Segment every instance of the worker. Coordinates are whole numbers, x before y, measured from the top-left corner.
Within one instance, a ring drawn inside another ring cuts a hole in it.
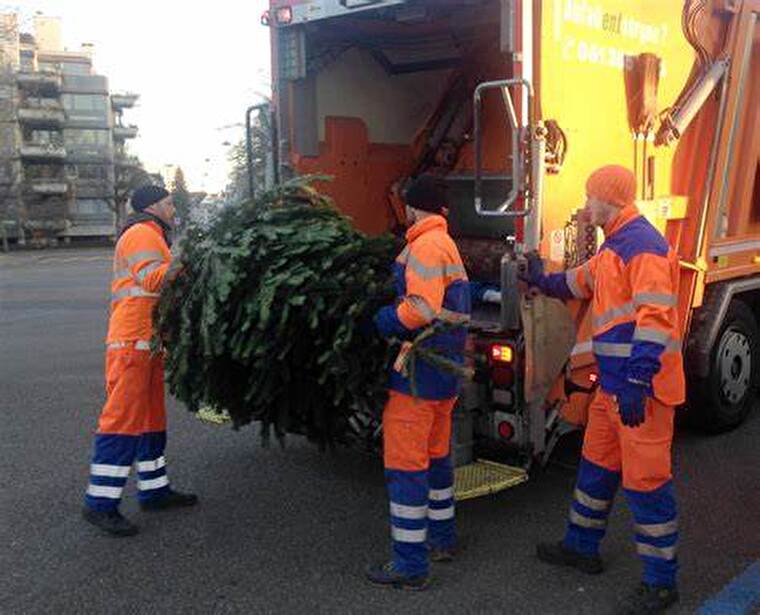
[[[391,369],[389,398],[383,412],[384,462],[390,509],[392,559],[387,563],[368,567],[367,576],[372,583],[410,590],[422,590],[428,586],[429,561],[452,561],[456,548],[453,472],[450,450],[453,410],[458,396],[458,378],[418,358],[414,370],[414,386],[404,365],[404,356],[408,347],[403,344],[399,357]],[[406,234],[407,245],[394,264],[397,303],[380,309],[373,320],[382,337],[404,340],[407,344],[433,323],[441,323],[442,330],[423,343],[457,362],[462,363],[470,310],[470,295],[467,276],[457,248],[448,233],[445,187],[433,176],[421,176],[412,182],[405,194],[407,220],[411,225]]]
[[[685,392],[678,310],[679,260],[664,238],[638,211],[635,205],[636,181],[631,170],[611,164],[592,172],[586,183],[587,198],[583,213],[591,224],[602,228],[606,239],[597,254],[583,265],[564,273],[544,274],[541,259],[532,253],[522,276],[529,285],[554,298],[592,300],[593,351],[598,365],[600,386],[591,402],[578,475],[564,540],[557,543],[540,543],[537,548],[538,559],[551,564],[571,567],[593,575],[604,571],[599,549],[620,479],[634,518],[636,549],[643,563],[643,582],[621,602],[620,613],[660,613],[678,600],[676,543],[678,539],[677,513],[672,479],[671,452],[675,407],[684,401]]]
[[[84,519],[108,534],[127,537],[137,533],[138,527],[121,515],[118,509],[123,489],[135,461],[138,474],[138,499],[142,510],[151,511],[195,505],[196,495],[177,492],[169,486],[164,453],[166,442],[166,421],[162,352],[150,349],[153,332],[152,313],[162,286],[170,280],[178,269],[171,269],[170,236],[174,210],[172,197],[164,188],[148,185],[136,189],[131,198],[132,213],[121,233],[115,249],[105,369],[107,399],[99,419],[83,513]]]

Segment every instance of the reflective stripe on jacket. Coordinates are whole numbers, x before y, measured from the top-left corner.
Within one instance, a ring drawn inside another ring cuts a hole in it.
[[[171,260],[171,254],[160,227],[154,222],[142,222],[131,227],[123,233],[116,246],[113,264],[113,278],[111,286],[111,313],[107,339],[107,343],[141,340],[150,340],[153,334],[152,313]]]
[[[606,239],[596,256],[582,265],[567,272],[545,276],[541,286],[546,294],[563,298],[592,299],[593,352],[599,367],[602,390],[616,395],[627,380],[646,384],[655,398],[665,404],[674,406],[684,402],[685,388],[678,309],[679,265],[677,256],[657,230],[632,206],[624,209],[605,231]]]
[[[454,361],[462,363],[467,331],[466,326],[470,318],[470,296],[467,275],[456,245],[448,234],[447,221],[441,216],[435,215],[418,222],[408,230],[406,237],[408,244],[394,263],[394,278],[398,297],[396,315],[400,325],[408,334],[406,339],[413,339],[428,325],[435,321],[444,321],[457,326],[436,335],[425,341],[424,345],[434,348]],[[436,400],[452,398],[458,394],[458,378],[454,375],[446,373],[419,359],[415,368],[416,393],[419,398]],[[391,370],[390,388],[411,396],[412,388],[408,378],[395,370]]]

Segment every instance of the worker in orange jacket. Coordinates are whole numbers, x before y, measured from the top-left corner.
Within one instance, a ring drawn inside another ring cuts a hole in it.
[[[564,541],[538,544],[537,557],[550,564],[570,566],[591,574],[603,572],[599,548],[620,480],[635,520],[635,542],[643,567],[643,582],[622,604],[620,613],[659,613],[679,599],[676,586],[678,525],[671,466],[671,450],[675,407],[684,401],[685,390],[678,311],[679,260],[662,235],[638,212],[635,205],[636,181],[632,171],[612,164],[592,172],[586,184],[587,199],[584,212],[591,223],[604,229],[605,240],[598,253],[583,265],[563,273],[544,275],[540,257],[531,254],[524,280],[547,295],[567,299],[586,299],[592,301],[593,351],[598,365],[600,386],[590,406],[578,476]]]
[[[456,541],[454,522],[454,484],[450,448],[452,413],[458,394],[458,378],[419,359],[414,368],[414,386],[404,365],[403,352],[391,370],[389,399],[383,412],[384,462],[389,497],[392,544],[392,561],[368,568],[367,577],[374,584],[413,590],[423,589],[427,586],[429,561],[449,561],[453,558]],[[407,218],[411,225],[406,234],[407,245],[396,260],[393,268],[398,301],[379,310],[374,320],[377,329],[383,337],[411,341],[432,323],[443,322],[451,325],[422,343],[462,364],[466,337],[466,326],[470,316],[470,294],[467,276],[456,246],[448,233],[446,218],[446,196],[442,184],[433,177],[423,176],[412,182],[405,195]]]
[[[107,399],[99,419],[83,515],[88,522],[112,535],[125,536],[136,534],[139,529],[120,514],[118,509],[123,489],[135,461],[138,474],[138,498],[142,509],[149,511],[195,505],[197,496],[174,491],[169,485],[164,454],[166,442],[166,416],[164,394],[163,355],[150,349],[153,332],[152,313],[162,287],[175,272],[170,273],[171,255],[169,247],[174,208],[171,195],[161,187],[149,185],[137,189],[130,199],[134,213],[129,217],[116,245],[111,286],[111,311],[108,329],[105,372]]]

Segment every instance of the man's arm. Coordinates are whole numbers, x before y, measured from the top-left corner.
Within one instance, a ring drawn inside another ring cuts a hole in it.
[[[138,283],[145,291],[152,293],[159,292],[164,282],[165,277],[170,265],[170,261],[166,259],[162,240],[155,232],[146,228],[134,233],[128,239],[129,244],[125,246],[126,260],[125,265],[134,281]]]
[[[677,298],[672,282],[670,265],[666,257],[644,252],[632,259],[628,266],[628,272],[636,318],[636,326],[633,337],[631,356],[628,362],[627,380],[646,387],[651,395],[651,381],[660,368],[660,357],[670,344],[677,341]]]
[[[671,277],[669,262],[666,257],[650,253],[643,253],[633,258],[626,269],[636,316],[630,359],[627,363],[626,381],[618,394],[618,401],[621,420],[627,427],[637,427],[646,421],[645,398],[653,396],[652,379],[661,367],[660,357],[677,336],[677,315],[675,310],[677,299]]]
[[[445,290],[446,277],[461,275],[464,280],[465,275],[463,266],[452,262],[445,253],[435,246],[424,244],[410,251],[405,271],[406,294],[397,306],[387,306],[381,309],[376,318],[376,323],[381,334],[386,337],[395,335],[404,337],[412,331],[430,324],[441,312]]]
[[[528,269],[526,275],[521,276],[523,280],[532,286],[537,288],[544,294],[551,297],[562,299],[589,299],[593,296],[594,286],[594,279],[597,263],[597,256],[593,257],[580,266],[561,273],[543,274],[543,262],[537,254],[533,253],[528,255]]]

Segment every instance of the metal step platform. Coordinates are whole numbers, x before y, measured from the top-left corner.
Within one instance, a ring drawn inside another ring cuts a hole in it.
[[[496,493],[526,482],[528,478],[527,471],[523,468],[506,465],[486,460],[477,460],[472,463],[455,468],[455,500],[460,501]]]

